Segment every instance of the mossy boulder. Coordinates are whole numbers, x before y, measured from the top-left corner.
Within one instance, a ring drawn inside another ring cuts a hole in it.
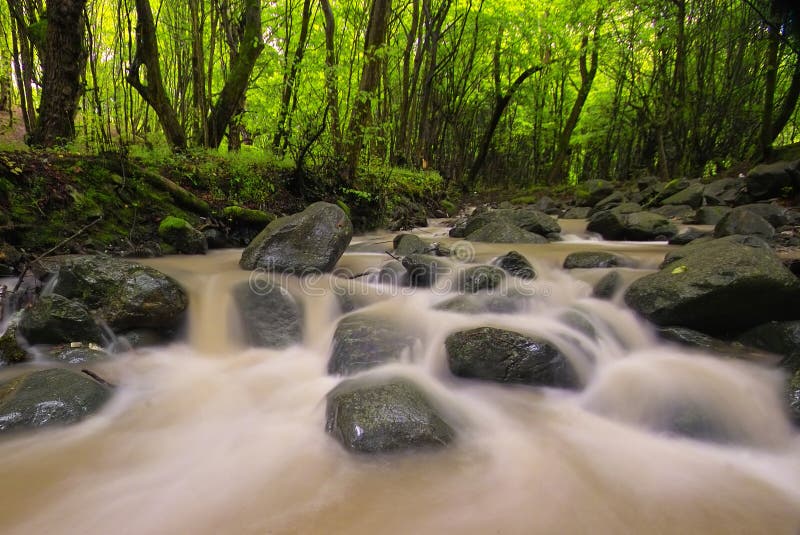
[[[452,442],[456,433],[440,414],[423,391],[408,379],[400,378],[391,378],[373,382],[366,378],[359,380],[350,379],[341,383],[327,395],[326,418],[326,431],[339,441],[347,450],[369,454],[442,447]]]
[[[482,226],[466,236],[467,240],[475,242],[492,243],[513,243],[544,244],[549,242],[544,236],[523,229],[506,221],[494,221]]]
[[[625,293],[625,302],[643,316],[658,325],[687,327],[707,333],[736,332],[773,320],[800,319],[800,309],[796,306],[800,295],[800,280],[792,274],[760,239],[753,246],[728,239],[710,241],[697,246],[689,245],[683,249],[691,248],[688,254],[667,264],[658,272],[639,279],[632,283]]]
[[[349,244],[353,234],[353,225],[342,209],[335,205],[323,202],[318,202],[311,205],[301,212],[274,220],[260,233],[252,241],[244,251],[239,264],[244,269],[252,270],[258,268],[270,271],[301,274],[313,272],[327,272],[331,271]]]
[[[704,199],[707,205],[723,205],[730,206],[735,204],[742,194],[741,192],[745,189],[745,179],[736,177],[728,177],[716,180],[706,185],[703,192]]]
[[[19,325],[19,333],[26,339],[29,344],[60,344],[74,342],[91,342],[100,343],[102,339],[102,331],[86,307],[76,300],[72,300],[57,294],[41,297],[31,306],[23,310]]]
[[[490,291],[499,287],[505,278],[505,272],[501,269],[497,267],[488,265],[478,265],[469,267],[459,272],[457,280],[459,290],[468,293],[475,293],[484,290]]]
[[[746,188],[750,197],[755,200],[761,200],[776,197],[788,197],[800,190],[800,160],[790,161],[782,161],[766,164],[760,164],[749,171],[746,178]]]
[[[589,216],[591,209],[590,207],[571,207],[563,214],[562,219],[585,219]]]
[[[394,253],[399,256],[404,256],[412,254],[423,254],[431,251],[431,246],[414,234],[399,234],[393,239]]]
[[[169,245],[174,248],[176,252],[184,254],[205,254],[209,248],[204,234],[191,226],[186,220],[172,216],[168,216],[162,220],[159,226],[158,233],[162,240]]]
[[[52,348],[48,353],[48,357],[55,361],[71,365],[83,365],[100,363],[109,361],[113,358],[110,354],[103,350],[87,346],[76,347],[63,346]]]
[[[451,262],[443,258],[424,254],[412,254],[402,258],[402,265],[405,269],[407,274],[407,280],[410,285],[416,287],[428,287],[433,285],[439,277],[445,275],[453,273],[453,266]]]
[[[445,343],[448,364],[451,371],[455,376],[506,383],[519,383],[538,386],[556,387],[573,389],[581,385],[576,372],[565,355],[549,341],[526,336],[516,332],[488,327],[482,327],[453,333],[447,337]]]
[[[233,295],[247,342],[253,346],[281,349],[302,342],[303,332],[303,308],[276,280],[269,279],[266,275],[249,283],[241,283],[234,288]]]
[[[0,337],[0,366],[17,364],[29,361],[31,358],[24,348],[23,342],[19,339],[18,330],[19,320],[21,316],[21,312],[17,312],[9,321],[4,332]]]
[[[661,201],[661,205],[687,205],[696,210],[703,204],[703,194],[706,186],[701,183],[695,182],[674,194],[667,197]]]
[[[691,221],[692,223],[704,225],[715,225],[726,215],[732,210],[730,207],[724,206],[705,206],[698,209],[695,213]]]
[[[771,321],[748,330],[737,338],[737,341],[745,345],[773,353],[781,357],[780,365],[792,374],[800,369],[800,321]]]
[[[75,423],[100,409],[111,398],[111,389],[82,373],[58,368],[29,372],[0,384],[0,432],[4,433],[20,430]]]
[[[773,226],[761,216],[752,211],[742,207],[737,207],[723,217],[716,225],[714,231],[714,236],[718,238],[733,235],[750,235],[757,236],[766,240],[771,239],[775,234],[775,230]]]
[[[604,251],[580,251],[569,254],[565,259],[563,265],[564,269],[569,269],[584,268],[582,269],[595,268],[630,267],[635,267],[635,261],[631,258],[621,254]]]
[[[515,209],[501,209],[482,212],[468,218],[465,229],[465,235],[468,237],[483,227],[491,223],[503,223],[520,228],[526,231],[543,236],[560,233],[561,229],[557,221],[553,217],[533,208],[528,207]]]
[[[71,299],[76,299],[89,308],[96,317],[103,319],[114,332],[122,332],[138,328],[150,328],[169,335],[182,325],[189,297],[174,280],[153,268],[133,262],[101,255],[88,255],[64,259],[58,270],[53,292]]]
[[[410,356],[418,338],[404,326],[386,318],[378,317],[365,313],[357,313],[346,316],[340,320],[333,336],[332,352],[327,369],[329,374],[350,375],[388,363],[400,361],[404,356]]]
[[[602,277],[593,287],[592,296],[598,299],[602,299],[609,300],[613,298],[622,287],[624,283],[622,276],[620,275],[618,271],[611,271]]]
[[[511,275],[524,279],[531,280],[535,279],[537,275],[531,263],[522,255],[516,251],[512,251],[493,260],[492,264],[498,267]]]
[[[615,186],[609,181],[599,180],[588,180],[578,185],[575,193],[576,203],[580,206],[592,207],[600,201],[615,192]]]
[[[646,212],[623,213],[615,208],[614,210],[600,212],[591,217],[587,226],[587,231],[599,233],[604,239],[615,240],[647,241],[660,240],[667,240],[676,235],[678,231],[677,227],[666,218],[657,214]]]
[[[275,215],[264,211],[246,208],[238,206],[228,206],[223,209],[223,216],[232,223],[256,226],[262,228],[277,218]]]

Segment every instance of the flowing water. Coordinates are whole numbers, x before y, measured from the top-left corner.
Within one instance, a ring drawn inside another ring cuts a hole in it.
[[[304,303],[306,325],[303,343],[281,351],[246,348],[229,290],[251,276],[238,268],[239,251],[216,252],[203,257],[171,257],[147,261],[182,282],[191,299],[187,331],[179,344],[127,353],[96,371],[119,386],[112,402],[100,413],[75,426],[15,436],[0,441],[0,534],[213,534],[538,533],[800,534],[800,440],[781,410],[781,374],[745,361],[711,356],[658,342],[650,329],[620,305],[591,299],[591,283],[604,273],[600,270],[563,271],[557,268],[570,251],[595,248],[620,250],[654,269],[668,247],[663,244],[600,243],[572,238],[564,243],[514,247],[533,261],[540,277],[529,286],[529,307],[519,314],[466,316],[431,309],[446,297],[441,288],[404,292],[371,283],[368,275],[345,284],[374,314],[385,314],[414,328],[422,342],[409,360],[366,373],[407,375],[422,385],[458,432],[456,443],[441,451],[371,457],[350,454],[324,432],[325,394],[340,381],[325,374],[333,330],[341,313],[330,287],[342,289],[342,279],[287,280],[288,290]],[[447,370],[443,340],[453,330],[489,324],[548,337],[564,351],[589,382],[582,392],[570,392],[456,379]],[[725,443],[691,439],[668,432],[663,424],[677,407],[700,409],[727,438]],[[338,266],[357,275],[385,261],[392,236],[376,234],[356,238]],[[468,253],[480,262],[508,251],[508,246],[481,245]],[[590,322],[595,338],[571,326],[560,318],[568,310]],[[454,248],[442,228],[417,231]],[[647,273],[647,269],[625,270],[629,280]]]

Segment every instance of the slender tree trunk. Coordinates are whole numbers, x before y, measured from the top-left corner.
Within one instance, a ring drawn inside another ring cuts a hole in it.
[[[350,182],[355,176],[364,142],[364,131],[371,119],[371,100],[380,82],[380,59],[377,53],[385,41],[391,9],[391,0],[373,0],[365,39],[364,52],[364,62],[359,87],[359,93],[355,102],[349,125],[348,142],[346,149],[346,157],[345,182]]]
[[[337,71],[338,63],[336,58],[335,45],[335,19],[330,4],[328,0],[320,0],[320,5],[324,18],[325,46],[326,53],[325,62],[326,66],[325,71],[325,79],[327,106],[328,111],[330,115],[330,127],[333,149],[334,154],[340,154],[342,149],[342,143],[339,110],[338,83]]]
[[[193,100],[194,112],[192,116],[192,122],[195,138],[200,144],[206,145],[208,137],[205,122],[208,110],[206,99],[206,82],[205,55],[203,39],[205,20],[205,15],[203,8],[203,2],[198,0],[189,0],[188,4],[190,13],[191,27],[192,57],[191,56]]]
[[[758,148],[758,154],[761,159],[766,159],[769,155],[771,151],[771,144],[775,137],[773,126],[774,100],[777,82],[779,39],[778,29],[771,23],[768,27],[768,42],[765,63],[765,81],[761,122],[761,125]]]
[[[770,145],[773,143],[789,121],[797,105],[800,94],[800,55],[795,60],[795,66],[792,75],[790,86],[785,95],[779,111],[772,124],[772,138],[770,141]]]
[[[127,81],[154,110],[162,127],[168,143],[173,150],[180,151],[186,149],[186,137],[185,132],[178,119],[177,114],[168,97],[162,80],[155,26],[149,0],[135,0],[137,16],[136,31],[136,50],[127,75]],[[145,66],[146,85],[140,80],[140,67]]]
[[[264,46],[261,33],[261,0],[246,0],[243,15],[243,30],[236,56],[221,92],[208,117],[206,128],[208,135],[207,147],[217,148],[220,144],[230,121],[243,106],[243,100],[255,64]]]
[[[295,92],[295,84],[298,71],[303,58],[308,41],[309,29],[312,11],[311,8],[311,0],[304,0],[302,9],[301,24],[301,29],[297,46],[292,57],[284,79],[282,90],[277,129],[273,138],[272,144],[274,149],[280,149],[284,140],[288,139],[288,129],[287,122],[289,121],[290,109],[290,103]]]
[[[507,107],[514,95],[525,81],[531,76],[542,69],[542,66],[532,66],[523,71],[512,83],[507,92],[502,94],[500,76],[500,48],[503,30],[501,29],[498,34],[495,44],[494,58],[493,59],[495,88],[495,102],[490,120],[468,174],[465,186],[471,188],[475,183],[488,155],[494,134]]]
[[[587,55],[589,43],[589,36],[584,36],[581,43],[581,49],[579,63],[581,82],[576,99],[559,138],[557,152],[547,178],[547,184],[554,184],[562,178],[564,164],[567,160],[570,150],[570,140],[579,119],[581,112],[590,92],[598,67],[598,54],[596,46],[591,51],[591,64],[587,68]]]
[[[86,54],[83,44],[84,21],[83,17],[86,0],[47,0],[47,27],[45,41],[43,63],[43,83],[39,119],[29,139],[31,145],[49,147],[65,143],[75,138],[74,120],[82,88],[81,79],[86,63]]]
[[[401,98],[397,145],[396,149],[397,153],[395,160],[407,162],[409,155],[408,139],[409,119],[412,96],[411,75],[412,53],[417,40],[419,21],[419,0],[412,0],[412,20],[406,38],[406,44],[403,55],[403,65],[401,87]]]

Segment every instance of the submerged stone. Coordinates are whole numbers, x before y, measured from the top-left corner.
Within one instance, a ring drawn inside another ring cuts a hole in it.
[[[492,263],[506,272],[512,275],[523,279],[532,280],[536,278],[536,273],[533,267],[525,257],[516,251],[510,251],[510,252],[495,259]]]
[[[239,284],[233,290],[233,296],[244,331],[246,340],[251,346],[281,349],[303,341],[303,315],[302,308],[288,292],[275,281],[264,279],[264,286],[256,284],[252,286],[248,283]]]
[[[410,353],[418,339],[403,327],[388,319],[380,318],[364,313],[359,313],[346,316],[340,320],[333,337],[333,349],[328,364],[328,374],[351,375],[386,363],[399,361],[405,355]]]
[[[102,331],[93,318],[86,307],[76,300],[71,300],[57,294],[40,297],[34,305],[23,310],[19,325],[19,332],[31,344],[61,344],[75,341],[100,343],[102,339]]]

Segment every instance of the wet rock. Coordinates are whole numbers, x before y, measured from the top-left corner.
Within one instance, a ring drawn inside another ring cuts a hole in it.
[[[110,354],[100,349],[89,347],[62,347],[53,348],[49,352],[49,358],[66,364],[73,365],[93,364],[108,361],[113,358]]]
[[[661,339],[679,344],[684,346],[698,348],[717,353],[730,353],[732,347],[730,343],[724,341],[695,330],[684,327],[675,326],[659,327],[656,332]]]
[[[561,353],[559,349],[546,340],[539,340],[511,331],[487,327],[455,332],[448,336],[445,343],[449,368],[455,376],[494,381],[504,383],[521,383],[530,385],[569,388],[577,388],[579,384],[578,376],[567,358]]]
[[[326,431],[332,435],[347,449],[360,453],[379,453],[424,448],[439,447],[449,444],[455,437],[455,431],[442,417],[420,388],[407,379],[396,378],[373,382],[362,380],[345,380],[328,394],[326,410]]]
[[[629,257],[615,253],[603,251],[581,251],[577,252],[571,253],[564,259],[563,269],[590,268],[632,267],[635,266],[635,261]]]
[[[441,258],[429,255],[417,254],[413,254],[407,256],[402,259],[402,266],[405,268],[409,284],[415,287],[428,287],[434,284],[438,277],[447,273],[452,272],[453,268],[451,263]]]
[[[205,238],[209,249],[217,249],[232,248],[238,245],[221,230],[217,228],[208,228],[203,231],[203,235]]]
[[[109,350],[114,353],[120,353],[135,349],[163,345],[169,342],[169,339],[159,332],[153,329],[142,328],[138,329],[132,329],[118,334],[116,339],[111,345]]]
[[[792,373],[800,370],[800,321],[773,321],[755,327],[738,336],[737,341],[745,345],[773,353],[781,356],[780,366]]]
[[[589,215],[591,208],[589,207],[571,207],[563,214],[562,219],[586,219]]]
[[[410,230],[414,228],[423,227],[427,227],[427,212],[424,206],[418,203],[403,198],[394,208],[387,228],[391,231]]]
[[[404,256],[412,254],[423,254],[431,251],[431,246],[415,235],[411,234],[399,234],[393,239],[394,253],[399,256]]]
[[[340,319],[333,337],[333,351],[328,363],[328,374],[350,375],[391,362],[398,362],[406,355],[410,354],[417,340],[407,329],[393,321],[363,313],[355,313]]]
[[[661,205],[689,205],[693,211],[697,209],[703,204],[703,196],[705,188],[703,184],[696,182],[674,194],[667,197],[661,201]]]
[[[487,294],[489,295],[457,295],[440,303],[433,307],[436,310],[465,314],[481,314],[485,313],[504,314],[511,314],[524,309],[525,301],[520,297]]]
[[[209,248],[203,233],[193,228],[188,222],[183,219],[171,216],[167,216],[161,223],[158,229],[158,233],[162,240],[169,245],[174,248],[176,252],[186,254],[205,254]]]
[[[50,369],[25,373],[0,385],[0,432],[7,432],[19,430],[74,423],[99,410],[111,396],[111,392],[107,386],[101,384],[85,374],[63,369]]]
[[[560,203],[547,196],[543,196],[534,203],[533,208],[539,211],[549,215],[559,215],[562,211]]]
[[[32,360],[25,350],[23,344],[18,335],[18,326],[21,313],[17,312],[8,322],[6,329],[0,337],[0,366],[17,364]]]
[[[390,260],[383,264],[376,276],[377,282],[395,286],[409,286],[409,278],[408,273],[402,263],[397,260]]]
[[[152,268],[129,261],[98,255],[94,256],[82,256],[66,259],[60,266],[53,292],[71,299],[76,299],[89,308],[95,316],[104,319],[115,333],[138,328],[151,328],[165,334],[171,334],[182,324],[189,298],[176,282],[164,274]]]
[[[639,279],[631,284],[625,294],[625,303],[658,326],[682,326],[709,333],[743,330],[772,320],[800,318],[800,310],[796,304],[800,296],[800,280],[788,271],[775,255],[758,243],[754,247],[731,241],[714,240],[703,244],[679,260],[671,262],[658,272]]]
[[[492,223],[503,223],[520,228],[531,233],[542,235],[542,236],[553,233],[560,233],[561,229],[556,220],[550,216],[532,208],[520,208],[518,209],[499,209],[481,213],[470,217],[467,222],[465,230],[467,237],[468,237],[483,227]]]
[[[460,290],[469,293],[475,293],[484,290],[491,290],[499,287],[505,277],[505,272],[500,268],[488,265],[479,265],[467,268],[459,273],[458,280]]]
[[[771,239],[775,234],[775,229],[763,218],[750,210],[739,207],[736,207],[719,221],[715,227],[714,236],[718,238],[733,235],[751,235],[760,237],[766,240]]]
[[[243,327],[246,340],[251,346],[281,349],[302,342],[303,334],[303,313],[301,305],[275,280],[263,278],[253,284],[243,283],[236,286],[233,290],[233,296]]]
[[[40,344],[61,344],[75,341],[100,343],[102,339],[102,332],[87,308],[77,301],[68,299],[58,294],[54,294],[40,298],[30,307],[23,310],[19,325],[19,332],[31,345]]]
[[[671,245],[687,245],[695,240],[712,236],[712,233],[704,231],[691,227],[689,227],[670,239],[668,243]]]
[[[749,195],[755,200],[761,200],[776,197],[788,197],[797,192],[800,181],[800,159],[791,162],[781,161],[769,164],[761,164],[750,170],[746,178],[746,188]]]
[[[17,269],[22,261],[22,256],[20,252],[11,245],[0,242],[0,276],[12,276],[17,273]]]
[[[731,212],[731,208],[727,206],[705,206],[698,209],[695,213],[691,221],[692,223],[704,225],[715,225],[726,215]]]
[[[669,219],[680,220],[680,221],[694,218],[695,209],[688,205],[665,205],[658,208],[653,209],[652,213],[660,215]]]
[[[466,218],[461,218],[456,221],[448,233],[450,237],[459,238],[465,238],[467,235],[466,231],[468,219]]]
[[[621,288],[624,282],[621,275],[617,271],[613,271],[603,276],[595,285],[592,294],[594,298],[611,300]]]
[[[489,243],[526,243],[541,244],[548,243],[547,238],[535,233],[529,232],[507,222],[500,222],[488,223],[468,235],[466,239],[470,241]]]
[[[769,203],[753,203],[740,206],[736,209],[743,210],[747,210],[763,218],[771,225],[776,228],[786,225],[791,224],[793,219],[786,209],[778,205]]]
[[[760,238],[753,236],[734,235],[714,240],[712,236],[699,238],[684,246],[678,249],[668,252],[665,256],[664,260],[658,268],[661,269],[673,262],[681,259],[691,254],[704,251],[706,246],[713,241],[715,247],[720,247],[724,244],[739,244],[754,248],[764,249],[767,254],[771,252],[770,246],[765,241]]]
[[[789,414],[792,421],[796,427],[800,427],[800,370],[791,377],[788,385],[787,386],[787,393]]]
[[[590,207],[594,206],[599,202],[615,191],[615,185],[607,181],[606,180],[588,180],[579,184],[575,192],[576,201],[579,206],[585,206]]]
[[[627,201],[625,197],[620,191],[615,191],[597,202],[590,210],[588,215],[590,216],[600,211],[610,210]]]
[[[495,259],[492,264],[500,268],[506,272],[512,275],[523,279],[532,280],[536,278],[536,273],[533,267],[525,257],[516,251],[510,251],[510,252]]]
[[[243,252],[239,265],[244,269],[262,268],[271,271],[296,273],[300,274],[317,271],[326,272],[331,271],[350,242],[353,232],[352,224],[343,210],[335,205],[318,201],[301,212],[274,220],[257,236]]]
[[[703,193],[705,201],[708,205],[725,205],[730,206],[734,204],[745,186],[745,181],[741,178],[723,178],[710,183],[705,186]]]
[[[595,214],[590,220],[587,226],[587,230],[601,234],[605,239],[616,240],[648,241],[659,240],[667,240],[677,234],[677,227],[668,220],[662,216],[648,212],[637,212],[626,214],[613,210]]]

